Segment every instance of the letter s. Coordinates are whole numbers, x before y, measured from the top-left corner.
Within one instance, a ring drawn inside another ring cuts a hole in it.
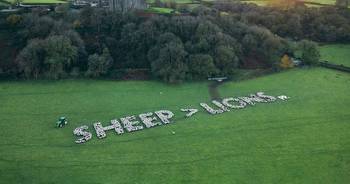
[[[79,136],[84,136],[80,138],[75,141],[75,143],[79,144],[84,143],[88,141],[92,138],[92,134],[90,132],[84,131],[88,129],[88,126],[84,125],[83,126],[77,127],[73,132],[74,135]]]

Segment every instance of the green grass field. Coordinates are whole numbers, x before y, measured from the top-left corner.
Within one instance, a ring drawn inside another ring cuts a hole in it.
[[[147,10],[147,11],[155,13],[164,14],[169,14],[173,12],[174,10],[175,9],[167,8],[153,7],[149,7]]]
[[[242,3],[251,3],[255,4],[259,6],[267,6],[269,2],[265,0],[248,0],[246,1],[242,1]]]
[[[184,3],[194,3],[198,1],[186,0],[174,0],[176,3],[181,3],[179,4]],[[154,0],[146,0],[147,3],[153,3],[156,1]],[[172,0],[161,0],[161,2],[171,2]]]
[[[67,3],[67,1],[61,0],[22,0],[21,2],[24,4],[58,4]],[[16,2],[13,0],[4,0],[12,4],[13,4]]]
[[[0,82],[0,121],[2,127],[0,131],[0,183],[161,183],[318,183],[350,183],[350,94],[350,74],[320,68],[298,69],[241,82],[229,82],[220,87],[219,91],[224,97],[244,95],[264,90],[267,94],[276,95],[284,94],[292,97],[288,101],[268,104],[261,104],[241,110],[237,110],[214,116],[209,115],[202,111],[189,119],[181,119],[182,114],[179,109],[185,107],[199,107],[199,102],[209,102],[207,83],[189,83],[175,86],[171,86],[156,82],[76,80],[50,81]],[[83,124],[89,125],[91,131],[93,121],[101,120],[105,126],[110,119],[136,114],[168,108],[175,113],[175,123],[119,136],[111,131],[107,133],[107,139],[98,140],[94,132],[92,141],[82,145],[76,145],[72,133],[74,128]],[[67,127],[60,129],[54,128],[54,124],[58,117],[63,115],[67,116],[70,122]]]
[[[319,47],[321,55],[321,60],[326,60],[331,63],[336,64],[342,64],[342,65],[350,67],[350,45],[336,44],[332,44],[330,45],[324,45]]]
[[[335,5],[336,0],[305,0],[305,2],[311,2],[323,4],[330,5]]]
[[[335,4],[335,0],[303,0],[307,3],[304,4],[308,7],[321,7],[321,5],[307,4],[308,2],[315,3],[319,3],[325,5],[333,5]],[[242,2],[247,3],[253,3],[259,6],[268,6],[269,4],[269,0],[241,0]]]

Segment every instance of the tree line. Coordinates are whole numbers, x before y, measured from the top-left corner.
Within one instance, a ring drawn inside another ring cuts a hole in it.
[[[318,10],[301,8],[290,10],[280,10],[232,3],[225,6],[216,3],[212,8],[201,6],[192,11],[191,15],[184,16],[170,15],[166,16],[156,15],[149,17],[140,16],[136,13],[131,12],[127,13],[110,12],[103,9],[87,7],[79,11],[68,10],[64,11],[47,13],[37,11],[0,17],[0,25],[3,29],[0,34],[15,35],[7,37],[8,45],[16,51],[12,60],[0,61],[0,73],[19,78],[37,79],[42,78],[57,79],[67,77],[120,77],[121,70],[147,69],[153,77],[169,83],[180,82],[184,80],[199,80],[215,76],[236,76],[241,69],[252,68],[279,69],[281,58],[287,54],[292,57],[300,58],[307,64],[312,64],[318,62],[319,54],[315,43],[306,39],[317,41],[350,41],[349,22],[348,13],[327,8]],[[322,24],[325,28],[311,26],[329,19],[324,12],[331,12],[334,19],[326,24]],[[336,33],[330,32],[315,33],[324,30],[336,29]]]
[[[228,12],[238,20],[252,24],[262,26],[268,29],[272,32],[282,37],[295,40],[306,39],[312,40],[318,42],[335,42],[350,43],[350,12],[348,8],[339,8],[335,6],[316,8],[296,7],[284,9],[271,7],[262,8],[252,4],[224,3],[217,2],[213,7],[219,11]],[[346,0],[338,0],[341,2]]]

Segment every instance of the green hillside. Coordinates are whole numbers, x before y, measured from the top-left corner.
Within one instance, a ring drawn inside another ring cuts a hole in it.
[[[329,45],[324,45],[320,47],[319,47],[321,55],[321,60],[326,60],[331,63],[336,64],[342,65],[350,67],[350,45],[338,44],[331,44]]]

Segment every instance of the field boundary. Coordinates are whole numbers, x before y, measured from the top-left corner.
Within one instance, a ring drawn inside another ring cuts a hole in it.
[[[332,64],[327,61],[322,61],[321,63],[320,61],[320,66],[327,68],[333,69],[341,71],[350,73],[350,67],[347,67],[343,65],[340,65]]]

